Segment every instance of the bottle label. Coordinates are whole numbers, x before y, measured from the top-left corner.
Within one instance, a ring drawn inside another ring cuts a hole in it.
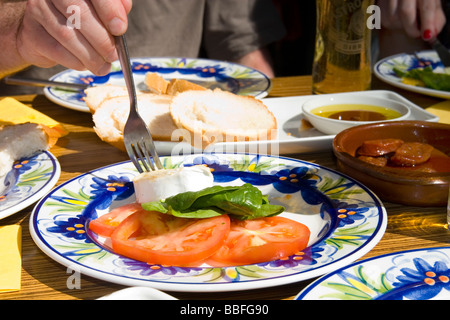
[[[335,22],[329,31],[329,37],[331,41],[335,43],[335,51],[345,54],[359,54],[364,46],[365,16],[362,9],[363,1],[361,0],[355,0],[353,1],[345,1],[343,2],[337,1],[333,3],[337,6],[333,9],[336,23]]]
[[[349,55],[354,54],[360,54],[363,49],[364,45],[364,38],[362,37],[358,39],[348,39],[348,33],[339,33],[334,29],[330,29],[329,39],[334,45],[334,49],[338,52]]]

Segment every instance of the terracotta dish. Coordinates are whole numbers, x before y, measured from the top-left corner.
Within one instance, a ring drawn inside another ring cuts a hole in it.
[[[450,125],[423,121],[392,121],[363,125],[347,129],[339,133],[333,140],[333,150],[336,157],[339,170],[364,184],[379,196],[383,200],[396,203],[415,206],[447,206],[450,177],[450,168],[445,172],[428,173],[424,172],[415,172],[399,168],[385,167],[378,167],[360,160],[355,157],[358,148],[367,140],[395,138],[410,142],[420,142],[429,144],[440,151],[450,156]]]

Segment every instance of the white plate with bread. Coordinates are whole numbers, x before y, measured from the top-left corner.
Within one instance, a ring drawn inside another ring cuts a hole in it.
[[[152,80],[146,82],[149,88],[153,88],[151,93],[138,93],[138,106],[141,116],[147,124],[154,139],[157,150],[160,155],[179,155],[204,152],[252,153],[276,155],[315,152],[331,149],[334,136],[320,132],[305,120],[302,111],[302,105],[313,96],[305,96],[257,99],[253,97],[242,96],[218,89],[211,90],[198,86],[193,87],[189,81],[174,79],[167,81],[149,73]],[[100,139],[124,151],[123,138],[123,129],[129,110],[129,99],[122,86],[106,85],[87,89],[85,101],[93,116],[94,128]],[[367,91],[363,92],[343,93],[332,95],[345,97],[354,96],[364,97],[369,102],[371,98],[379,97],[400,102],[411,110],[409,120],[437,121],[436,117],[397,94],[389,91]]]
[[[271,80],[264,74],[254,69],[241,65],[218,60],[181,58],[175,57],[157,57],[147,58],[131,58],[133,74],[138,91],[148,91],[145,82],[147,72],[155,73],[167,80],[176,79],[183,79],[210,89],[218,88],[240,95],[262,98],[267,95],[271,87]],[[112,66],[112,70],[107,76],[96,76],[88,71],[79,71],[68,69],[53,76],[49,80],[71,83],[89,84],[93,86],[98,86],[109,84],[125,86],[119,62],[115,61]],[[82,112],[90,112],[84,101],[85,95],[83,91],[71,91],[53,87],[46,87],[43,92],[48,99],[62,106]]]
[[[60,176],[61,171],[59,163],[55,157],[46,150],[50,147],[51,143],[47,134],[41,125],[30,123],[4,126],[0,128],[0,219],[7,217],[31,205],[36,202],[54,187]]]

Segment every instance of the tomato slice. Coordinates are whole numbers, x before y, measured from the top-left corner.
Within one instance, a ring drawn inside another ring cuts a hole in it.
[[[296,253],[302,250],[307,246],[310,235],[310,230],[304,225],[293,220],[277,216],[258,219],[241,221],[235,220],[232,221],[229,234],[223,246],[206,261],[209,265],[218,267],[244,265],[270,261],[287,257]]]
[[[153,264],[172,266],[190,266],[199,265],[222,246],[230,230],[230,218],[226,215],[203,219],[196,219],[180,218],[157,212],[139,211],[124,220],[111,235],[112,247],[115,253],[123,255],[133,259]]]
[[[106,237],[110,237],[112,233],[120,223],[130,215],[140,210],[144,210],[140,204],[135,203],[131,203],[114,209],[110,212],[101,216],[96,219],[89,222],[89,229],[101,236]]]

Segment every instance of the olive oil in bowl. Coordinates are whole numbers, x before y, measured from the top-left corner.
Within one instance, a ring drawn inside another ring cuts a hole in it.
[[[310,112],[315,115],[327,118],[340,120],[347,121],[377,121],[390,120],[398,118],[402,116],[402,114],[395,110],[388,108],[373,105],[357,104],[336,104],[332,105],[327,105],[315,108]]]

